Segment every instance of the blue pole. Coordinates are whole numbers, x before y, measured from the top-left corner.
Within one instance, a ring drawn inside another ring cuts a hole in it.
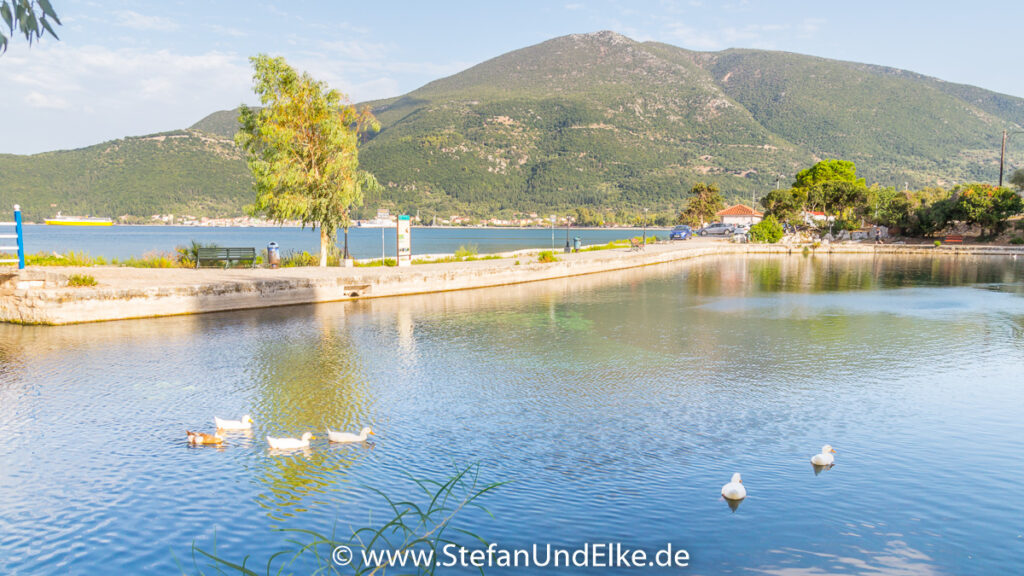
[[[14,205],[14,212],[16,228],[18,253],[18,265],[19,269],[24,269],[25,265],[24,246],[23,235],[22,216],[19,205]]]

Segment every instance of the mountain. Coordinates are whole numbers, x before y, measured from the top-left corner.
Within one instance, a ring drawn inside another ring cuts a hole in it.
[[[794,173],[821,158],[852,159],[869,182],[914,187],[978,180],[991,181],[997,176],[1000,131],[1024,126],[1024,100],[896,69],[780,52],[732,49],[714,53],[696,52],[661,43],[637,42],[611,31],[560,37],[497,57],[396,98],[368,103],[383,124],[379,133],[365,135],[360,161],[386,186],[382,196],[367,198],[365,212],[385,205],[405,212],[491,214],[515,210],[563,213],[577,207],[667,210],[678,208],[694,181],[716,181],[729,197],[746,199],[792,180]],[[245,164],[231,143],[238,112],[222,110],[181,131],[115,141],[83,149],[28,156],[0,155],[0,205],[20,202],[31,214],[50,215],[55,203],[66,213],[107,215],[168,213],[236,214],[252,198]],[[1010,165],[1024,165],[1023,149],[1010,157]]]
[[[130,137],[75,150],[50,152],[28,156],[0,154],[0,207],[19,203],[27,220],[39,221],[60,211],[69,215],[89,215],[111,217],[130,215],[145,217],[155,214],[227,215],[240,213],[243,205],[250,200],[251,178],[242,156],[232,141],[195,130],[181,130],[140,137]]]

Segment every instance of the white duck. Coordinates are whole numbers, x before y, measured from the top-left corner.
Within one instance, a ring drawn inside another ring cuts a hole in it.
[[[834,455],[836,452],[831,445],[826,444],[822,448],[821,453],[814,455],[811,459],[811,463],[818,466],[831,466],[834,462]]]
[[[267,440],[270,447],[277,450],[288,450],[292,449],[309,448],[310,440],[315,438],[312,433],[307,432],[302,435],[301,439],[291,438],[276,438],[267,436]]]
[[[723,497],[729,500],[743,500],[746,496],[746,490],[742,483],[741,475],[738,473],[734,473],[730,482],[724,485],[721,492]]]
[[[249,415],[245,415],[239,420],[227,420],[214,417],[214,421],[217,429],[222,430],[251,430],[253,421]]]
[[[367,440],[368,435],[376,435],[370,427],[364,427],[359,434],[355,434],[346,432],[338,432],[327,429],[329,442],[348,443],[363,442]]]

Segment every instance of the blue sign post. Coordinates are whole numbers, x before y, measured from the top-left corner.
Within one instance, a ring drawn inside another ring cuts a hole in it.
[[[15,228],[15,234],[0,234],[0,240],[5,239],[16,239],[16,246],[0,246],[0,251],[17,250],[17,259],[6,259],[0,260],[0,263],[12,263],[17,262],[19,270],[25,268],[24,246],[23,235],[22,217],[19,205],[14,205],[14,210],[15,222],[13,223]]]
[[[24,239],[23,234],[22,214],[19,205],[14,205],[14,211],[16,227],[17,243],[18,265],[19,269],[25,269]]]

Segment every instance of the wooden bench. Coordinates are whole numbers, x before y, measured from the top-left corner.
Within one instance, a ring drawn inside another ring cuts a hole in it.
[[[947,235],[944,239],[944,243],[957,243],[962,244],[965,238],[961,235]]]
[[[233,262],[243,262],[248,261],[251,266],[255,266],[256,253],[255,248],[247,248],[238,247],[234,248],[197,248],[196,268],[199,268],[203,262],[211,262],[218,263],[223,262],[223,267],[226,268]]]
[[[638,251],[644,249],[644,245],[642,241],[636,238],[629,238],[630,247],[630,251]]]

